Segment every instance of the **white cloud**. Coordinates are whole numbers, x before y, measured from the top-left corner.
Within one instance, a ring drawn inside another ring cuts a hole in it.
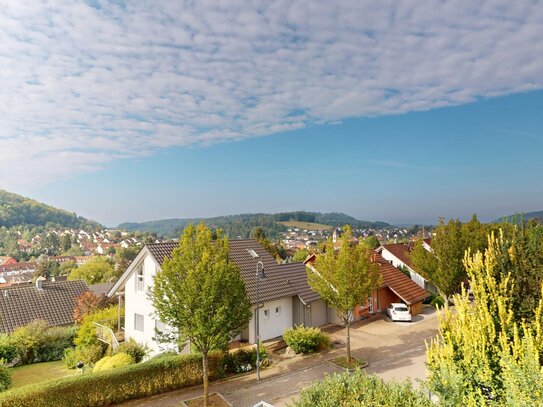
[[[200,145],[265,135],[321,123],[334,123],[350,117],[385,115],[465,103],[482,98],[543,88],[543,6],[537,1],[514,1],[455,2],[445,1],[277,1],[127,2],[95,1],[85,2],[3,2],[0,14],[0,145],[4,158],[0,163],[0,186],[8,188],[20,183],[43,182],[72,173],[96,170],[113,160],[150,154],[167,147]]]

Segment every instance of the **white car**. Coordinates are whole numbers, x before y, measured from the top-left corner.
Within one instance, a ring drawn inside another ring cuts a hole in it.
[[[405,321],[412,322],[412,316],[408,308],[405,304],[401,303],[393,303],[388,306],[386,311],[388,316],[390,317],[392,321]]]

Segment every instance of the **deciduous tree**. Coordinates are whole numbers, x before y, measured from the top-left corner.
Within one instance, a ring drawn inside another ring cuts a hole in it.
[[[309,284],[329,305],[335,309],[338,316],[346,329],[347,355],[347,363],[351,362],[350,335],[350,327],[353,317],[354,306],[365,304],[372,292],[380,285],[380,273],[378,265],[371,261],[372,250],[361,244],[353,245],[352,232],[350,226],[345,226],[341,239],[339,249],[336,254],[332,241],[329,241],[324,254],[317,256],[314,266],[309,265],[307,270]]]
[[[515,280],[507,270],[498,270],[498,259],[503,255],[500,251],[504,246],[503,235],[497,238],[492,236],[484,257],[481,252],[466,256],[465,263],[475,300],[472,304],[466,291],[454,296],[455,310],[454,314],[446,305],[444,314],[440,318],[440,336],[432,341],[427,353],[429,374],[428,384],[431,391],[438,395],[442,406],[539,406],[543,404],[543,373],[541,367],[541,357],[543,350],[542,302],[532,311],[533,315],[531,322],[522,322],[515,318],[514,305],[514,292]]]
[[[177,329],[181,337],[190,341],[190,345],[202,355],[204,394],[204,406],[208,404],[208,353],[214,349],[224,349],[232,338],[239,334],[248,323],[251,317],[250,304],[246,291],[244,282],[241,278],[239,267],[228,259],[229,243],[220,230],[217,231],[217,239],[213,240],[211,231],[202,223],[196,228],[191,224],[184,230],[178,247],[173,251],[171,259],[166,259],[161,270],[156,274],[150,296],[160,320]]]

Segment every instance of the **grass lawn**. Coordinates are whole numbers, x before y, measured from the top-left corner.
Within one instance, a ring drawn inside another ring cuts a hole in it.
[[[52,361],[54,362],[37,363],[13,368],[12,372],[13,388],[21,387],[30,384],[77,374],[76,370],[67,369],[62,361]]]
[[[333,228],[332,226],[321,224],[309,222],[293,221],[280,221],[282,222],[277,222],[287,227],[288,228],[298,228],[302,230],[306,229],[309,230],[314,230],[318,231],[323,230],[329,230]]]

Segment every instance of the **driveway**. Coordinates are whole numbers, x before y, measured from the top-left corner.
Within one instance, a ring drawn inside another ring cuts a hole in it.
[[[351,330],[351,346],[353,355],[367,361],[370,365],[365,370],[371,374],[376,374],[386,380],[403,380],[409,377],[417,386],[416,379],[425,380],[425,342],[436,336],[438,332],[438,323],[434,309],[425,308],[424,314],[415,318],[412,323],[392,322],[386,318],[367,323],[356,323]],[[260,383],[256,382],[254,373],[225,380],[214,382],[210,385],[210,392],[219,392],[235,407],[250,407],[263,399],[277,407],[285,406],[296,398],[299,390],[314,381],[321,380],[325,375],[343,371],[327,361],[345,353],[345,345],[336,349],[309,356],[299,356],[279,361],[271,367],[262,371],[262,379]],[[201,386],[197,386],[143,399],[122,403],[123,407],[159,407],[179,406],[181,400],[201,395]],[[345,336],[344,330],[338,327],[330,327],[328,330],[334,339],[344,341]]]

